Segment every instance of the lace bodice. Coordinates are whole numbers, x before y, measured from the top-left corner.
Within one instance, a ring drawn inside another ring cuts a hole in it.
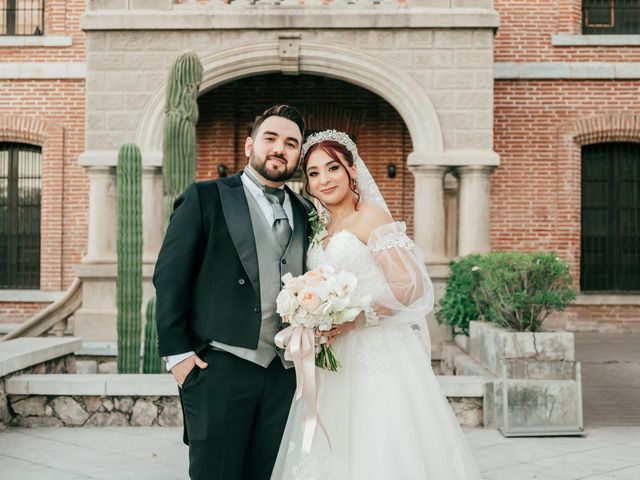
[[[309,269],[316,269],[322,265],[330,265],[338,271],[343,270],[352,273],[358,277],[357,294],[372,294],[377,291],[384,280],[383,274],[372,256],[371,249],[366,245],[354,234],[346,229],[335,233],[329,240],[324,249],[320,241],[313,245],[308,253],[307,262]]]

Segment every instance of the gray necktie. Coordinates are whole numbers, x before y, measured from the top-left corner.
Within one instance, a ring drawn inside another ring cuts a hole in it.
[[[267,187],[260,183],[258,179],[246,168],[245,173],[251,181],[263,190],[265,196],[272,206],[274,217],[274,221],[272,225],[272,229],[283,253],[287,246],[292,232],[287,215],[283,207],[285,197],[285,193],[283,189],[273,188]]]

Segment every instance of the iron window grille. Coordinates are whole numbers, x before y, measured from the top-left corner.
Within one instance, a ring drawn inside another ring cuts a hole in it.
[[[640,161],[640,143],[622,142],[613,142],[585,146],[582,150],[582,185],[580,285],[582,291],[636,292],[640,291]]]
[[[25,144],[0,142],[0,289],[38,289],[40,285],[40,226],[41,204],[41,176],[42,156],[40,147]]]
[[[44,31],[44,0],[0,0],[0,35],[7,36],[36,36],[43,35]]]
[[[640,2],[637,0],[583,0],[582,6],[583,12],[582,30],[583,34],[640,34]]]

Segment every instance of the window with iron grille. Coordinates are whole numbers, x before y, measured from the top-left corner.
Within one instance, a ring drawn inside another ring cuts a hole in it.
[[[640,2],[637,0],[583,0],[583,15],[582,28],[583,34],[640,34]]]
[[[41,186],[41,147],[24,144],[0,142],[0,289],[38,289],[40,284],[40,208]]]
[[[0,35],[7,36],[28,36],[43,35],[44,31],[44,0],[0,0]]]
[[[640,292],[640,143],[615,142],[585,146],[582,150],[581,266],[580,271],[581,291]]]

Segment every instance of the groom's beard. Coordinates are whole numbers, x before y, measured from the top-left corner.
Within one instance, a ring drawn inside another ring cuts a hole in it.
[[[262,162],[254,156],[252,151],[249,158],[249,163],[253,169],[268,181],[277,182],[284,182],[290,179],[294,174],[297,168],[297,163],[292,169],[288,168],[288,163],[284,157],[277,155],[268,155]],[[267,161],[272,158],[277,158],[283,160],[285,163],[285,171],[270,171],[267,167]]]

